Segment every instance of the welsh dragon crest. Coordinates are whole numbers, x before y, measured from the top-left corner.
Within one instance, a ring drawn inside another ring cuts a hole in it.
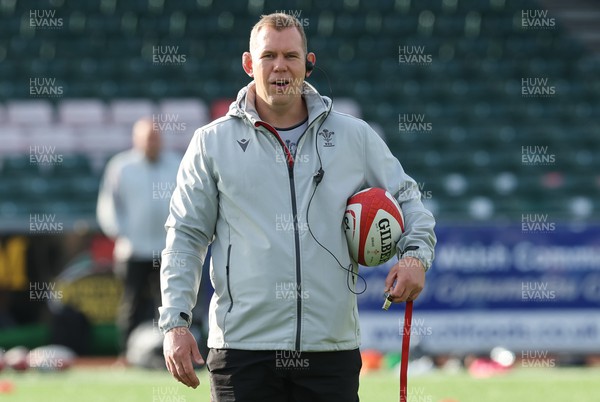
[[[332,143],[334,132],[332,131],[327,130],[329,129],[323,129],[322,131],[317,134],[321,136],[322,136],[325,141],[324,147],[332,147],[335,145]]]

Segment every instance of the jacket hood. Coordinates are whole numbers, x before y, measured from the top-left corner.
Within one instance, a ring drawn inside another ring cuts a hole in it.
[[[256,95],[255,82],[253,81],[240,90],[235,101],[231,103],[227,116],[240,118],[253,127],[261,120],[256,110],[255,103]],[[308,83],[304,81],[302,92],[307,105],[309,119],[309,123],[325,112],[329,113],[332,108],[332,100],[328,97],[320,95],[314,87]]]

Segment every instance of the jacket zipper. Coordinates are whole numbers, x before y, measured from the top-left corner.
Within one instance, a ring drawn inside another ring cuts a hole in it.
[[[230,300],[230,305],[227,311],[228,313],[231,312],[233,305],[233,300],[231,292],[230,281],[230,261],[231,249],[232,245],[230,244],[229,244],[227,252],[226,274],[226,277],[227,289]]]
[[[302,282],[300,256],[300,242],[298,222],[295,183],[293,170],[294,166],[294,158],[289,150],[275,129],[265,122],[257,122],[256,125],[265,127],[270,133],[274,135],[277,140],[282,147],[286,156],[288,168],[288,175],[289,179],[292,205],[295,245],[296,273],[296,290],[297,294],[296,305],[297,310],[296,315],[297,321],[295,341],[295,351],[300,351],[301,335],[302,324],[301,323],[302,298],[297,295],[302,295]],[[299,137],[298,142],[310,128],[314,122],[318,120],[325,112],[316,118],[309,125],[303,134]]]
[[[298,227],[297,210],[295,185],[293,171],[293,163],[292,166],[288,168],[289,173],[290,185],[292,200],[292,206],[294,227],[295,241],[296,272],[297,287],[296,292],[297,324],[296,331],[295,350],[300,352],[301,325],[302,298],[298,296],[302,294],[301,270],[300,257],[299,231]]]
[[[296,272],[296,289],[297,295],[302,294],[301,270],[300,257],[299,233],[298,229],[296,196],[293,169],[294,165],[294,159],[289,150],[277,132],[269,125],[263,122],[258,122],[255,124],[264,126],[269,132],[273,134],[279,143],[283,148],[287,160],[288,174],[291,195],[294,231],[295,246]],[[302,328],[301,321],[302,301],[301,297],[297,297],[296,304],[296,316],[297,322],[295,340],[295,350],[300,352],[301,328]]]

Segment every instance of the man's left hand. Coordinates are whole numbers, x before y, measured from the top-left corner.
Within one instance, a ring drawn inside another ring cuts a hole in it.
[[[412,257],[405,257],[392,267],[389,272],[385,281],[385,292],[389,292],[389,297],[392,302],[399,303],[411,300],[416,300],[423,289],[425,284],[425,269],[422,263],[419,259]]]

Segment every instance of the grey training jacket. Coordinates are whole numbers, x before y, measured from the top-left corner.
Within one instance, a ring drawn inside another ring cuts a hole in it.
[[[355,280],[316,240],[329,250],[343,266],[356,272],[358,267],[350,258],[342,224],[347,199],[359,190],[369,187],[383,187],[398,199],[405,219],[405,232],[398,244],[398,255],[418,257],[428,269],[433,259],[435,242],[434,219],[421,203],[418,186],[406,173],[381,138],[362,120],[332,110],[332,100],[318,94],[313,87],[305,83],[304,94],[309,116],[308,128],[298,141],[296,155],[292,157],[274,129],[259,118],[254,105],[255,90],[253,82],[240,91],[227,115],[197,130],[181,163],[166,225],[167,234],[161,269],[162,304],[159,324],[163,332],[189,323],[201,277],[201,269],[208,247],[212,243],[211,283],[215,290],[209,309],[209,347],[254,350],[334,351],[355,349],[361,344],[356,295],[348,289],[354,289]],[[324,174],[316,189],[315,175],[322,166]]]

